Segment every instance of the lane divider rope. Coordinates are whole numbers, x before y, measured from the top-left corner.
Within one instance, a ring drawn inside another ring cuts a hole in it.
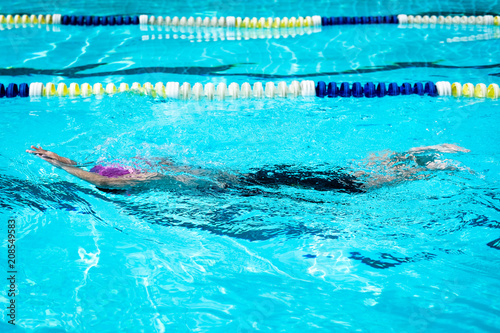
[[[109,83],[105,86],[98,82],[93,85],[72,83],[68,86],[64,83],[55,84],[50,82],[46,84],[39,82],[15,84],[11,83],[6,86],[0,83],[0,98],[27,97],[84,97],[108,95],[127,92],[161,98],[169,98],[186,100],[190,99],[199,100],[203,98],[210,100],[216,99],[220,100],[244,98],[283,98],[310,97],[367,97],[367,98],[404,95],[471,97],[497,99],[500,95],[500,87],[496,84],[486,85],[482,83],[475,84],[467,83],[463,84],[456,82],[452,83],[445,81],[423,83],[419,82],[412,84],[406,82],[400,85],[394,82],[388,84],[368,82],[363,85],[359,82],[351,84],[347,82],[340,83],[319,81],[315,84],[311,79],[301,81],[293,81],[289,84],[283,81],[277,83],[267,82],[264,87],[261,82],[256,82],[252,85],[247,82],[240,85],[234,82],[229,84],[220,83],[216,86],[212,83],[202,84],[196,82],[193,86],[186,82],[182,84],[178,82],[159,82],[153,85],[149,82],[142,84],[135,82],[130,86],[126,83],[122,83],[117,87],[114,83]]]
[[[0,24],[42,24],[90,26],[138,25],[145,26],[149,25],[166,26],[175,26],[225,28],[253,28],[257,29],[272,28],[315,27],[337,25],[362,24],[436,24],[491,25],[500,26],[500,16],[487,15],[481,16],[462,16],[408,15],[404,14],[385,16],[339,17],[322,17],[318,15],[291,17],[259,17],[245,18],[231,16],[223,17],[190,17],[142,15],[124,16],[117,15],[105,16],[47,14],[49,15],[8,14],[0,16]]]

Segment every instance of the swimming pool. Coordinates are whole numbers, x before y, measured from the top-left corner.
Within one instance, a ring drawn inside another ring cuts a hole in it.
[[[12,217],[17,223],[16,327],[8,324],[8,294],[1,292],[1,332],[76,332],[295,331],[467,331],[492,332],[499,329],[499,191],[499,100],[409,95],[379,98],[317,98],[178,101],[123,94],[83,98],[2,98],[0,188],[3,280],[7,282],[7,221]],[[300,35],[230,40],[157,29],[141,30],[139,26],[107,27],[62,26],[58,29],[20,28],[0,31],[3,51],[0,55],[2,83],[42,82],[113,83],[153,82],[230,83],[305,80],[347,82],[421,82],[434,81],[499,83],[497,26],[403,26],[383,24],[322,27],[320,32]],[[84,163],[110,162],[167,157],[180,164],[227,172],[246,172],[255,168],[284,164],[324,171],[337,166],[352,170],[366,170],[367,155],[387,149],[403,153],[412,147],[454,142],[472,151],[466,154],[444,154],[459,170],[429,172],[426,179],[403,182],[356,194],[333,191],[318,191],[285,186],[269,189],[270,195],[244,196],[227,192],[178,191],[157,187],[124,195],[105,193],[25,153],[32,143]],[[192,16],[275,16],[320,15],[335,16],[451,13],[475,15],[500,11],[497,2],[471,4],[441,1],[433,5],[420,2],[287,2],[183,3],[142,5],[137,2],[102,2],[94,5],[15,1],[1,8],[3,13],[50,13],[55,12],[84,15],[138,14]],[[493,37],[471,40],[467,37],[479,35]]]

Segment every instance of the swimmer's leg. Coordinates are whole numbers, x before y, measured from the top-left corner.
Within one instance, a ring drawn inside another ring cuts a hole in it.
[[[355,176],[365,180],[365,187],[379,187],[385,184],[394,183],[405,181],[423,179],[432,176],[424,171],[437,170],[456,170],[457,168],[453,165],[453,161],[448,159],[441,159],[440,153],[470,152],[470,150],[454,144],[439,144],[441,145],[425,146],[412,148],[403,153],[398,153],[389,151],[385,151],[380,154],[370,154],[366,167],[374,167],[374,170],[370,172],[364,171],[359,171],[354,174]]]

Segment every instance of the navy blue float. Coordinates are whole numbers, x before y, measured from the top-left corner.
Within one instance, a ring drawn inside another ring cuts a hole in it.
[[[413,87],[413,93],[416,94],[420,95],[420,96],[424,95],[424,88],[422,84],[423,83],[417,82],[419,83],[415,83]]]
[[[6,93],[5,88],[3,84],[0,84],[0,98],[1,98],[5,97]]]
[[[376,92],[377,96],[379,97],[383,97],[387,94],[387,90],[385,84],[386,83],[380,83],[377,85]]]
[[[9,84],[6,90],[6,97],[11,98],[18,96],[19,92],[17,84],[13,83],[12,83],[10,84]]]
[[[321,98],[325,97],[326,93],[326,86],[325,82],[321,81],[319,81],[316,86],[316,96]]]
[[[367,82],[369,83],[366,83],[363,90],[364,90],[364,93],[365,97],[370,98],[372,98],[376,96],[375,89],[375,87],[373,83],[371,82]]]
[[[412,90],[411,85],[410,83],[403,83],[400,90],[401,91],[401,95],[408,95],[412,94]]]
[[[352,87],[352,96],[357,97],[363,97],[363,89],[360,82],[355,82]]]
[[[331,82],[328,84],[327,93],[329,98],[336,97],[340,96],[339,95],[339,90],[337,86],[336,82]]]
[[[390,83],[388,89],[388,95],[391,96],[396,96],[400,94],[400,90],[399,86],[396,83],[392,82],[394,83]]]
[[[22,97],[28,97],[29,95],[29,88],[28,84],[24,83],[23,83],[19,85],[19,96]]]
[[[434,83],[430,81],[426,83],[425,86],[424,92],[428,94],[429,96],[433,96],[433,97],[437,96],[437,89]]]
[[[350,97],[351,95],[351,90],[349,86],[349,83],[345,82],[342,82],[340,89],[340,96],[343,97]]]

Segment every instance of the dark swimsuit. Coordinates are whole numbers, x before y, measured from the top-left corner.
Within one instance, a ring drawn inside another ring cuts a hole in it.
[[[248,174],[244,177],[241,177],[241,181],[247,185],[256,186],[261,186],[270,187],[282,185],[309,189],[313,189],[319,191],[329,191],[333,190],[351,193],[357,193],[364,192],[363,183],[355,177],[349,174],[341,168],[336,170],[323,172],[319,171],[299,170],[294,170],[294,168],[288,165],[279,165],[272,168],[265,168]]]

